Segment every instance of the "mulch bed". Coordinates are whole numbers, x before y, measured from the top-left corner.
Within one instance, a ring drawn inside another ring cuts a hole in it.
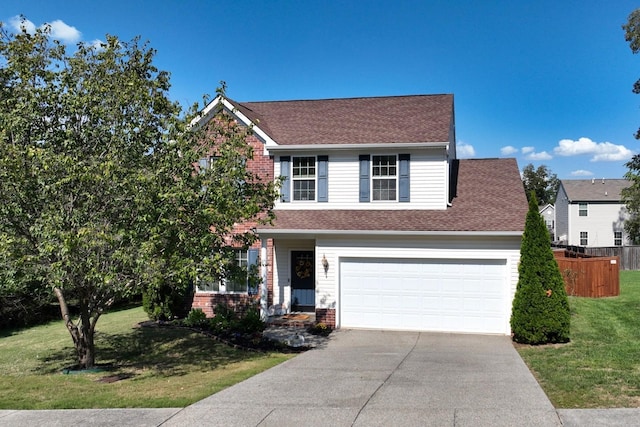
[[[246,334],[232,333],[216,334],[209,330],[181,325],[179,321],[175,322],[165,321],[147,321],[137,324],[141,327],[171,327],[188,329],[205,335],[217,341],[237,349],[248,351],[264,352],[299,353],[306,351],[313,347],[308,346],[293,347],[282,342],[271,339],[262,335],[251,336]]]

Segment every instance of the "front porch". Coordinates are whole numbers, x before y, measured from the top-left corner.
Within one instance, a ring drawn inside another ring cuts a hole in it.
[[[291,327],[306,328],[312,326],[316,323],[316,317],[315,313],[307,312],[304,313],[300,312],[294,312],[281,315],[272,315],[268,317],[266,322],[268,327],[272,326],[281,327]]]

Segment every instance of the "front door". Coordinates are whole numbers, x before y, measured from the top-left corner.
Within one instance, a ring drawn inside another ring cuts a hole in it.
[[[315,262],[314,255],[314,251],[291,251],[291,310],[296,311],[311,312],[315,311],[315,275],[314,268]]]

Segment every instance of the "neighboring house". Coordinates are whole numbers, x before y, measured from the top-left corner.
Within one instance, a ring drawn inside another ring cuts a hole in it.
[[[219,102],[241,123],[253,126],[254,133],[249,142],[255,146],[258,159],[268,179],[284,178],[281,195],[275,206],[276,219],[272,225],[257,227],[262,241],[260,261],[263,280],[260,289],[261,307],[279,306],[294,310],[315,313],[316,319],[335,327],[510,334],[509,317],[518,278],[519,251],[527,210],[527,202],[515,159],[456,159],[453,95],[422,95],[389,97],[240,103],[218,97],[203,112],[203,121]],[[203,289],[197,291],[193,306],[208,309],[221,300],[242,301],[247,292],[228,294],[228,290]]]
[[[554,205],[548,204],[540,207],[539,210],[540,215],[542,216],[548,231],[549,231],[551,241],[555,241],[555,209]]]
[[[630,185],[626,179],[590,179],[588,180],[561,180],[556,199],[555,207],[556,213],[556,239],[558,243],[574,246],[597,247],[623,246],[630,244],[624,230],[624,222],[628,215],[621,196],[621,190]]]

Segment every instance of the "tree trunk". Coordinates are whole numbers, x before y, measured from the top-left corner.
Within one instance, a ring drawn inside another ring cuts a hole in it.
[[[72,319],[63,293],[60,288],[55,287],[54,292],[59,302],[62,318],[73,340],[76,352],[79,369],[88,369],[93,367],[95,363],[95,352],[93,328],[90,316],[85,307],[81,307],[81,313],[79,325],[75,324]]]

